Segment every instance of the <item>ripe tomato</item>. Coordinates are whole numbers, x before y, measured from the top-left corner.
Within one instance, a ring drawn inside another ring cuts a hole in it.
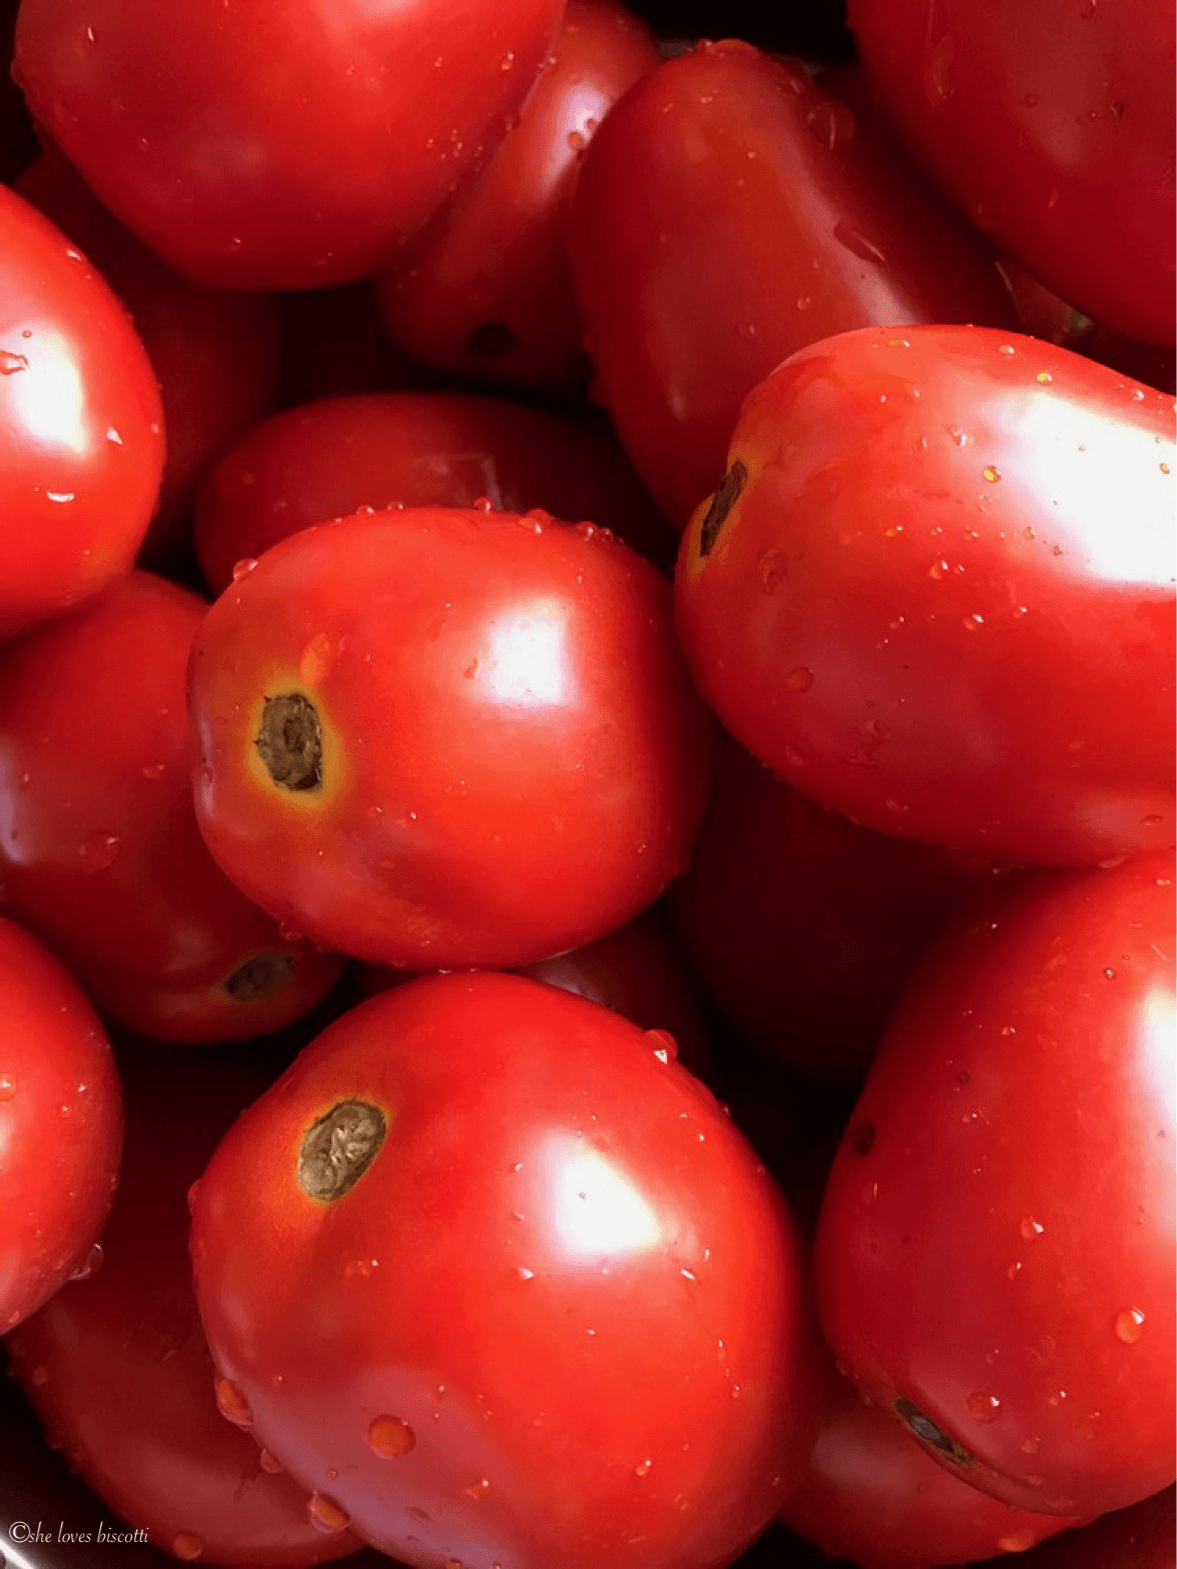
[[[1173,7],[1162,0],[1140,0],[1130,7],[1081,0],[953,0],[849,0],[849,21],[875,91],[915,153],[972,219],[1020,256],[1037,277],[1102,324],[1146,341],[1172,344],[1175,324],[1174,92],[1175,32]]]
[[[320,286],[368,275],[429,218],[505,131],[509,115],[521,105],[551,44],[563,0],[303,0],[212,7],[203,0],[171,0],[163,29],[154,0],[22,0],[13,69],[35,115],[109,209],[179,270],[202,282],[257,289]]]
[[[251,1038],[297,1019],[328,992],[342,968],[342,959],[289,939],[230,883],[208,855],[196,823],[191,790],[192,746],[185,708],[186,662],[206,607],[196,594],[137,570],[78,610],[0,649],[0,864],[10,909],[65,960],[102,1013],[150,1037],[185,1042]]]
[[[214,1370],[197,1314],[188,1249],[187,1191],[238,1111],[267,1087],[264,1075],[232,1066],[189,1063],[132,1070],[125,1079],[127,1123],[123,1170],[118,1193],[89,1272],[64,1287],[6,1339],[13,1369],[55,1445],[123,1522],[146,1530],[150,1541],[176,1558],[228,1565],[292,1566],[322,1563],[358,1548],[351,1535],[325,1536],[307,1516],[305,1492],[260,1453],[251,1435],[225,1421],[214,1402]]]
[[[0,1047],[0,1173],[5,1201],[0,1206],[0,1333],[6,1332],[47,1301],[75,1269],[83,1266],[105,1220],[117,1180],[123,1123],[120,1087],[108,1040],[92,1007],[59,961],[13,921],[0,917],[0,1013],[5,1021]]]
[[[1093,1523],[1044,1544],[1019,1563],[1019,1569],[1173,1569],[1177,1561],[1177,1520],[1174,1513],[1177,1494],[1172,1486],[1137,1504],[1103,1515]]]
[[[729,474],[710,504],[699,507],[681,547],[675,599],[680,638],[699,687],[726,727],[763,762],[807,794],[871,828],[1015,861],[1086,865],[1174,842],[1174,409],[1172,400],[1063,349],[977,327],[927,326],[845,334],[794,355],[746,400],[731,446]]]
[[[290,927],[356,957],[417,969],[520,965],[602,937],[649,905],[685,865],[705,802],[711,737],[707,716],[691,691],[674,642],[669,587],[644,559],[591,525],[574,527],[542,515],[427,507],[354,518],[304,530],[273,547],[212,606],[194,646],[188,690],[199,755],[196,783],[197,819],[216,861],[246,894]]]
[[[730,1562],[769,1522],[807,1445],[811,1410],[807,1292],[794,1226],[776,1191],[711,1094],[628,1020],[556,988],[511,976],[482,974],[420,980],[365,1002],[329,1027],[225,1137],[199,1183],[191,1245],[198,1303],[215,1361],[255,1434],[320,1501],[320,1513],[416,1569],[454,1562],[519,1569],[708,1569]]]
[[[144,538],[158,495],[164,456],[161,401],[150,363],[123,306],[66,237],[13,191],[0,186],[0,537],[0,639],[10,637],[108,585],[129,569]]]
[[[602,397],[636,468],[677,529],[722,477],[725,453],[744,396],[788,354],[830,334],[878,323],[969,320],[1013,325],[1012,309],[985,246],[894,152],[802,70],[738,42],[705,44],[662,65],[632,88],[610,113],[584,156],[572,203],[571,248],[574,275]]]
[[[1177,1304],[1174,1148],[1177,1139],[1172,857],[1137,859],[1115,870],[1030,876],[965,920],[930,953],[913,978],[872,1067],[830,1175],[816,1240],[816,1272],[823,1325],[838,1362],[940,1460],[976,1486],[1019,1508],[1089,1516],[1132,1503],[1171,1483],[1176,1470],[1174,1357]]]

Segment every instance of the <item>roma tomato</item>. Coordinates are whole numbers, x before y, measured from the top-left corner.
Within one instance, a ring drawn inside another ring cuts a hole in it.
[[[365,276],[380,265],[433,214],[505,130],[509,116],[521,105],[547,52],[562,11],[562,0],[288,0],[224,7],[201,0],[173,0],[163,29],[153,0],[23,0],[17,24],[14,72],[33,112],[107,207],[176,268],[201,282],[256,289],[315,287]]]
[[[1170,1487],[1137,1504],[1106,1514],[1083,1528],[1069,1532],[1040,1546],[1019,1563],[1019,1569],[1174,1569],[1177,1564],[1177,1491]]]
[[[834,1162],[817,1231],[816,1270],[822,1324],[840,1366],[939,1460],[981,1490],[1023,1509],[1088,1516],[1136,1502],[1172,1482],[1175,1470],[1174,1349],[1177,1303],[1175,1207],[1175,1029],[1172,857],[1136,859],[1113,871],[1036,874],[974,912],[932,950],[913,978],[877,1055]]]
[[[10,910],[62,956],[104,1014],[148,1036],[182,1043],[251,1038],[296,1020],[327,993],[342,969],[342,959],[292,940],[233,886],[208,855],[197,826],[191,795],[192,746],[185,708],[185,673],[190,649],[206,607],[194,593],[137,570],[77,611],[0,648],[0,865]]]
[[[90,1003],[58,960],[13,921],[0,917],[0,1009],[5,1023],[0,1048],[0,1175],[5,1199],[0,1211],[0,1334],[9,1330],[49,1299],[74,1271],[84,1267],[107,1215],[118,1176],[123,1124],[121,1093],[109,1042]]]
[[[601,396],[636,467],[666,515],[679,529],[723,475],[725,453],[744,396],[789,354],[825,336],[871,324],[964,320],[1013,325],[1012,311],[985,245],[894,151],[799,67],[731,41],[697,48],[665,63],[634,86],[613,109],[585,154],[572,201],[571,248],[574,274]]]
[[[319,1501],[319,1511],[414,1569],[457,1563],[518,1569],[711,1569],[731,1562],[771,1519],[807,1446],[811,1407],[807,1288],[793,1224],[775,1189],[712,1095],[635,1026],[597,1005],[521,977],[486,975],[419,980],[362,1004],[329,1027],[225,1137],[200,1181],[193,1218],[192,1249],[198,1303],[215,1361],[256,1436]]]
[[[1162,0],[1141,0],[1132,6],[1097,5],[1095,0],[1038,0],[1032,8],[1010,0],[849,0],[849,21],[875,92],[918,157],[973,220],[1021,257],[1034,275],[1103,325],[1147,341],[1172,345],[1174,335],[1175,251],[1174,111],[1175,33],[1173,8]]]
[[[711,735],[707,716],[690,689],[673,636],[669,587],[649,563],[602,531],[553,521],[546,515],[426,507],[353,518],[304,530],[273,547],[215,603],[196,639],[190,669],[190,710],[198,744],[197,816],[214,858],[246,894],[290,927],[356,957],[417,969],[517,966],[599,938],[646,908],[685,866],[706,800]]]
[[[161,401],[151,365],[121,302],[59,230],[12,190],[0,189],[0,640],[58,613],[111,583],[128,571],[144,538],[157,500],[164,459]]]
[[[10,1364],[55,1446],[121,1520],[146,1532],[151,1543],[181,1560],[269,1568],[321,1563],[359,1548],[350,1534],[325,1535],[307,1514],[307,1495],[266,1456],[247,1432],[225,1421],[214,1398],[215,1374],[195,1305],[188,1248],[188,1191],[236,1114],[267,1087],[265,1075],[220,1063],[213,1072],[187,1060],[181,1065],[142,1067],[126,1076],[126,1143],[119,1191],[89,1268],[7,1338]]]
[[[761,384],[746,402],[730,448],[728,476],[684,536],[676,579],[676,612],[683,648],[701,691],[737,740],[798,789],[870,828],[1019,862],[1087,865],[1174,842],[1174,410],[1172,400],[1063,349],[982,328],[927,326],[845,334],[796,354]]]

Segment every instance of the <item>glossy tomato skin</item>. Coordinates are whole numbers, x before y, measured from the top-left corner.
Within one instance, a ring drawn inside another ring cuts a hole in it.
[[[708,718],[690,688],[674,641],[668,585],[645,560],[593,526],[556,523],[546,515],[425,507],[349,519],[305,530],[273,547],[211,608],[193,648],[188,695],[199,755],[196,777],[197,819],[215,859],[246,894],[293,929],[354,956],[414,969],[517,966],[599,938],[649,906],[686,863],[706,799],[711,735]]]
[[[1172,1486],[1139,1503],[1104,1515],[1090,1524],[1044,1543],[1019,1563],[1020,1569],[1173,1569],[1177,1562],[1177,1494]]]
[[[422,979],[364,1003],[331,1026],[222,1142],[199,1184],[191,1242],[198,1301],[215,1360],[251,1412],[255,1435],[365,1539],[416,1569],[457,1561],[513,1569],[705,1569],[729,1563],[768,1523],[806,1445],[810,1408],[806,1295],[792,1221],[771,1184],[708,1091],[676,1064],[659,1059],[642,1031],[599,1006],[521,977],[482,975]],[[385,1139],[348,1193],[316,1200],[300,1187],[300,1153],[309,1131],[345,1101],[384,1116]]]
[[[210,858],[197,827],[191,792],[192,747],[185,706],[186,661],[207,607],[196,594],[138,569],[78,610],[0,648],[0,862],[8,908],[65,959],[102,1014],[153,1038],[189,1043],[251,1038],[297,1020],[328,992],[342,968],[342,959],[291,939],[235,888]]]
[[[231,583],[233,568],[305,526],[348,515],[361,507],[471,506],[485,498],[501,511],[522,512],[537,506],[571,523],[587,521],[610,530],[663,565],[672,562],[675,538],[649,500],[616,442],[601,432],[554,413],[480,395],[446,392],[400,391],[325,398],[278,413],[242,437],[211,470],[198,494],[194,538],[203,573],[215,594]]]
[[[133,1068],[125,1078],[127,1121],[123,1172],[115,1203],[85,1277],[72,1281],[6,1339],[11,1365],[55,1445],[122,1522],[146,1530],[150,1543],[182,1560],[270,1568],[321,1563],[359,1548],[351,1534],[326,1535],[307,1516],[305,1491],[267,1462],[250,1433],[227,1422],[216,1407],[214,1370],[196,1311],[188,1249],[189,1213],[186,1196],[233,1117],[268,1086],[265,1075],[221,1063],[212,1070],[186,1059],[183,1064]]]
[[[0,917],[0,1000],[5,1030],[0,1049],[0,1169],[6,1198],[0,1212],[0,1334],[8,1331],[47,1301],[86,1260],[106,1218],[117,1181],[123,1128],[121,1091],[109,1041],[91,1005],[61,963],[30,934],[7,917]]]
[[[681,545],[675,609],[682,645],[700,689],[728,729],[769,767],[813,798],[874,829],[1018,862],[1085,865],[1174,842],[1174,672],[1173,401],[1062,349],[985,329],[933,326],[843,335],[793,356],[748,397],[730,449],[731,474],[714,506],[700,506]]]
[[[985,246],[902,159],[799,67],[731,41],[704,45],[660,65],[615,106],[584,156],[572,204],[571,250],[574,274],[601,396],[635,465],[666,515],[679,529],[724,473],[724,456],[744,396],[789,354],[830,334],[875,324],[961,320],[1013,325],[1011,309]]]
[[[1174,1478],[1174,1333],[1175,1301],[1173,865],[1166,856],[1138,858],[1114,870],[1038,874],[969,916],[934,949],[913,978],[877,1056],[834,1163],[817,1232],[816,1271],[822,1324],[839,1364],[965,1480],[1016,1507],[1089,1516],[1130,1504],[1169,1484]]]
[[[562,10],[561,0],[515,0],[490,6],[479,0],[436,0],[408,5],[387,0],[288,0],[280,6],[252,4],[226,11],[192,0],[171,6],[165,32],[150,0],[35,0],[20,7],[13,69],[32,110],[105,204],[177,269],[202,282],[255,289],[315,287],[365,276],[429,218],[504,131],[508,117],[521,104],[550,44]]]
[[[0,439],[5,457],[0,465],[0,640],[65,610],[127,572],[144,538],[156,502],[164,460],[161,404],[151,365],[123,306],[95,270],[53,225],[13,191],[0,186]]]
[[[650,30],[617,0],[569,0],[552,52],[518,120],[489,164],[465,185],[438,223],[413,246],[383,280],[380,295],[383,318],[393,340],[420,360],[480,381],[542,389],[577,389],[587,378],[589,366],[581,344],[582,329],[572,281],[566,230],[569,202],[580,159],[611,106],[635,82],[662,59]]]
[[[1041,280],[1102,324],[1149,342],[1172,344],[1174,333],[1174,114],[1175,28],[1172,8],[1154,0],[1127,9],[1079,0],[1048,0],[1029,13],[1017,0],[944,0],[932,10],[918,0],[849,0],[848,19],[875,91],[913,151],[974,221],[1016,253]]]

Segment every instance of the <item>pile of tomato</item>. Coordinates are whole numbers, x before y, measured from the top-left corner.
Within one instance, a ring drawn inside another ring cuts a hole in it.
[[[1177,1054],[1175,1007],[1174,15],[1160,0],[850,0],[768,20],[753,8],[533,0],[0,0],[0,470],[0,1337],[42,1431],[139,1562],[306,1566],[349,1555],[421,1569],[719,1569],[845,1561],[872,1569],[978,1562],[1018,1553],[1037,1568],[1170,1569],[1174,1563]],[[36,1541],[0,1480],[0,1562],[36,1565]]]

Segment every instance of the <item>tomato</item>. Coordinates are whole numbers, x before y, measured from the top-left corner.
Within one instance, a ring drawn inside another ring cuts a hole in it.
[[[0,640],[58,613],[116,580],[129,569],[145,535],[156,502],[163,463],[162,409],[150,362],[121,303],[64,236],[11,189],[0,189]]]
[[[478,380],[528,387],[576,389],[588,375],[566,241],[567,209],[580,158],[616,98],[662,59],[649,30],[616,0],[570,0],[548,61],[520,116],[487,168],[471,179],[434,225],[383,280],[380,295],[383,318],[393,340],[421,360]]]
[[[198,743],[197,816],[213,856],[241,890],[289,927],[353,956],[415,969],[517,966],[599,938],[646,908],[685,865],[706,799],[710,744],[709,721],[691,691],[674,642],[668,585],[640,556],[593,527],[557,523],[545,515],[425,507],[355,518],[304,530],[272,547],[210,609],[192,652],[189,707]]]
[[[22,97],[11,78],[9,70],[18,4],[16,0],[0,0],[0,181],[7,181],[17,174],[36,153],[37,143]]]
[[[164,563],[174,558],[189,521],[186,511],[196,479],[220,449],[268,412],[275,394],[278,370],[279,330],[277,310],[271,297],[198,289],[167,267],[105,212],[73,169],[54,150],[37,157],[15,184],[20,193],[79,244],[129,310],[159,381],[167,436],[167,450],[157,513],[140,554],[140,562]]]
[[[456,1562],[519,1569],[706,1569],[731,1562],[770,1520],[807,1444],[810,1407],[806,1297],[794,1227],[774,1188],[709,1092],[636,1027],[595,1004],[523,978],[483,974],[416,981],[355,1008],[330,1027],[226,1136],[199,1182],[191,1246],[198,1302],[214,1359],[258,1437],[321,1502],[322,1513],[415,1569]]]
[[[658,503],[678,529],[718,482],[743,397],[790,353],[831,334],[872,324],[964,320],[1013,325],[1011,306],[984,245],[903,161],[798,66],[770,58],[744,43],[728,42],[701,46],[664,64],[630,90],[611,112],[585,154],[572,203],[571,246],[574,276],[602,398],[632,459]]]
[[[186,1193],[238,1111],[266,1088],[266,1076],[221,1064],[211,1073],[186,1062],[182,1067],[141,1068],[126,1078],[127,1129],[122,1181],[92,1266],[6,1339],[12,1367],[56,1446],[118,1517],[175,1558],[233,1565],[309,1565],[338,1557],[359,1547],[351,1535],[327,1536],[308,1518],[306,1493],[264,1456],[249,1434],[225,1421],[214,1399],[214,1369],[200,1326],[191,1280]]]
[[[930,1569],[936,1565],[970,1563],[991,1553],[1018,1554],[1073,1525],[1068,1518],[1015,1510],[982,1493],[935,1463],[883,1408],[865,1403],[849,1381],[830,1366],[827,1370],[825,1403],[805,1478],[782,1508],[781,1518],[797,1533],[821,1546],[828,1555],[874,1569]]]
[[[873,829],[1020,862],[1089,864],[1174,842],[1173,401],[1062,349],[985,329],[928,326],[846,334],[792,356],[748,398],[733,438],[727,478],[684,535],[676,581],[676,612],[683,648],[701,691],[730,731],[768,766],[812,797]]]
[[[208,584],[217,594],[230,584],[236,563],[256,556],[300,528],[347,515],[364,506],[471,506],[485,498],[504,511],[522,512],[535,505],[571,522],[590,521],[615,533],[661,562],[672,564],[674,538],[646,496],[615,441],[588,426],[550,412],[475,394],[405,391],[323,399],[282,412],[256,426],[228,451],[203,482],[196,502],[195,547]]]
[[[1133,1506],[1106,1514],[1082,1529],[1071,1531],[1043,1545],[1019,1563],[1019,1569],[1173,1569],[1177,1561],[1177,1535],[1175,1515],[1175,1489],[1170,1487]]]
[[[1175,32],[1173,8],[1159,0],[1126,7],[1087,0],[1040,0],[1031,9],[1011,0],[848,0],[849,22],[876,93],[916,154],[972,219],[1020,256],[1035,276],[1103,325],[1151,342],[1172,344],[1175,324],[1174,94]]]
[[[672,886],[668,899],[677,932],[702,984],[726,1012],[759,1045],[803,1072],[849,1078],[864,1073],[906,975],[940,928],[947,911],[993,876],[989,862],[871,832],[805,798],[729,740],[718,750],[714,784],[689,869]]]
[[[195,594],[138,570],[76,611],[0,649],[0,862],[9,908],[65,960],[103,1013],[148,1036],[182,1042],[251,1038],[296,1019],[327,993],[341,970],[343,960],[292,940],[235,889],[211,860],[197,828],[191,793],[192,746],[184,703],[187,659],[206,607]]]
[[[1137,859],[1111,871],[1037,874],[971,914],[928,954],[894,1015],[834,1162],[818,1227],[816,1269],[822,1323],[839,1364],[942,1462],[978,1488],[1019,1508],[1089,1516],[1130,1504],[1171,1483],[1176,1470],[1174,1353],[1177,1310],[1174,1141],[1177,1137],[1172,856]]]
[[[563,9],[560,0],[291,0],[226,8],[195,0],[172,0],[164,30],[153,0],[23,0],[17,26],[14,72],[33,112],[107,207],[176,268],[201,282],[256,289],[314,287],[361,277],[376,269],[435,212],[504,132],[544,60]]]
[[[120,1086],[108,1040],[89,1002],[59,961],[13,921],[0,917],[0,1005],[5,1025],[0,1047],[0,1172],[5,1199],[0,1209],[0,1333],[9,1330],[48,1300],[74,1270],[83,1267],[106,1217],[118,1176],[123,1120]]]

